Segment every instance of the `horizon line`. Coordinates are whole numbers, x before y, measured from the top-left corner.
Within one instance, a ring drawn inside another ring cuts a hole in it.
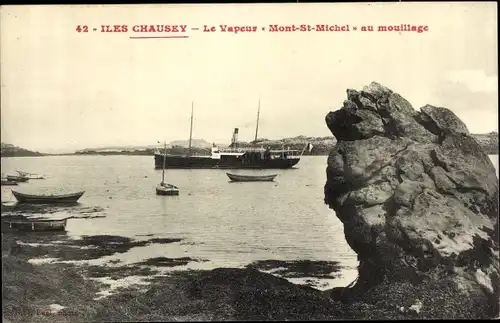
[[[106,144],[101,146],[78,148],[43,148],[40,150],[37,148],[27,148],[3,141],[1,143],[5,145],[9,145],[18,148],[24,149],[36,152],[41,152],[46,149],[54,151],[57,150],[63,150],[76,152],[76,151],[88,149],[93,149],[120,148],[127,148],[134,147],[143,148],[147,148],[147,146],[156,146],[153,143],[149,144],[128,144],[122,145]],[[292,139],[300,137],[311,138],[331,138],[336,139],[334,135],[333,134],[325,136],[315,136],[299,135],[292,137],[283,137],[279,139],[259,138],[257,139],[262,139],[270,141],[278,141],[286,139]],[[486,135],[494,133],[498,133],[498,130],[492,130],[487,132],[481,133],[470,133],[470,135]],[[175,139],[169,141],[168,144],[177,141],[189,141],[189,139]],[[201,138],[192,138],[192,140],[200,140],[211,143],[205,139]],[[243,141],[245,140],[240,140],[240,142],[247,143],[251,143],[256,140]],[[216,144],[223,144],[221,140]],[[218,141],[212,141],[212,143],[216,143]],[[202,146],[197,148],[203,148]]]

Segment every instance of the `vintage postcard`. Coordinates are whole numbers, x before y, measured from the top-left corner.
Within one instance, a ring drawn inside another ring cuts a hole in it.
[[[3,322],[84,322],[281,320],[456,319],[498,318],[500,277],[498,221],[498,19],[496,2],[449,2],[297,3],[244,4],[10,5],[0,8],[2,281]]]

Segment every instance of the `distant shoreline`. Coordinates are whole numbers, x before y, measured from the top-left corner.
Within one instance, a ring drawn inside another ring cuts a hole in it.
[[[2,158],[28,157],[42,157],[65,156],[148,156],[153,157],[155,153],[145,153],[123,152],[87,152],[85,153],[70,153],[52,154],[30,155],[18,155],[8,156],[4,155],[0,156]],[[309,153],[305,152],[301,157],[308,156],[328,156],[330,152],[318,153]],[[499,155],[499,151],[495,152],[486,152],[487,155]]]
[[[8,144],[2,143],[0,157],[28,157],[88,155],[115,156],[119,155],[128,156],[153,156],[157,148],[149,146],[141,147],[109,147],[85,149],[70,153],[45,153],[35,152]],[[279,140],[258,139],[256,143],[239,142],[241,148],[256,146],[271,147],[271,149],[279,149],[286,147],[292,150],[302,151],[309,142],[314,146],[310,154],[307,150],[302,155],[327,156],[335,145],[336,141],[334,137],[316,137],[299,136],[291,138],[286,138]],[[498,132],[491,132],[484,134],[471,134],[488,155],[498,155]],[[189,149],[183,145],[175,145],[183,141],[173,141],[167,149],[167,154],[182,155],[189,153]],[[195,143],[203,143],[205,147],[192,146],[191,153],[194,155],[210,155],[210,150],[211,144],[199,138]]]
[[[43,157],[66,156],[148,156],[153,157],[155,153],[145,153],[123,152],[86,152],[84,153],[70,153],[52,154],[30,155],[12,155],[8,156],[4,155],[0,156],[2,158],[28,157]],[[328,156],[329,154],[328,152],[322,153],[310,153],[304,152],[303,156]]]

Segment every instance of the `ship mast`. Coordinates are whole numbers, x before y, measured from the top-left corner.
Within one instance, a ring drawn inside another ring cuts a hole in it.
[[[189,155],[191,155],[192,141],[192,136],[193,120],[193,114],[194,106],[194,102],[192,102],[191,120],[190,127],[189,145]]]
[[[165,174],[166,155],[166,142],[164,142],[164,152],[163,159],[162,176],[162,180],[161,184],[164,184]]]
[[[254,143],[258,142],[257,141],[258,131],[259,124],[260,108],[260,100],[259,98],[258,105],[257,120],[256,127]]]

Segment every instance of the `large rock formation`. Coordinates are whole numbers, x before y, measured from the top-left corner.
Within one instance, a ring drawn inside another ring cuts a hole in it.
[[[343,292],[349,300],[362,298],[366,303],[389,302],[396,312],[419,312],[421,317],[475,318],[497,316],[499,307],[498,206],[498,182],[492,162],[469,133],[465,124],[451,111],[445,108],[426,105],[417,111],[400,95],[377,83],[372,83],[359,91],[349,89],[342,108],[326,115],[326,123],[338,142],[328,157],[327,180],[325,187],[325,201],[343,223],[347,242],[359,256],[359,276],[355,286]]]

